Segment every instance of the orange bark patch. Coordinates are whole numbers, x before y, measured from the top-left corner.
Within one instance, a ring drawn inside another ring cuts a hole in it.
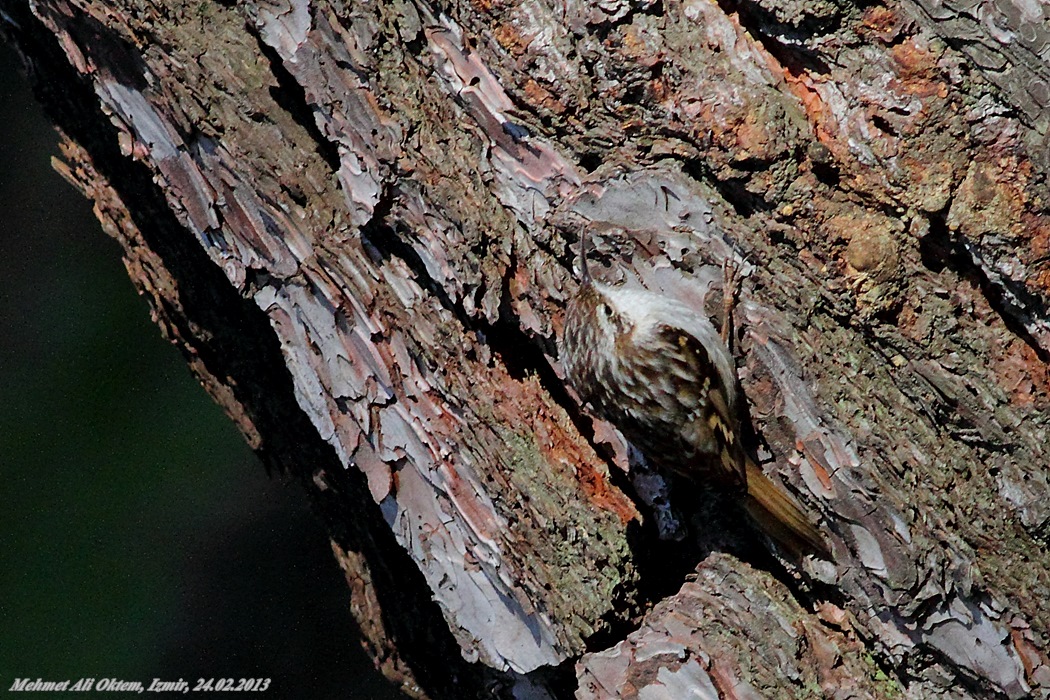
[[[494,31],[494,36],[497,41],[502,47],[515,56],[519,56],[524,54],[532,40],[521,35],[517,28],[510,24],[505,23],[498,26]]]
[[[651,38],[639,32],[639,28],[634,25],[629,25],[623,35],[621,46],[624,54],[634,59],[641,65],[648,67],[652,67],[661,61],[661,53],[656,47],[655,43]]]
[[[766,122],[755,114],[749,113],[735,131],[738,146],[744,153],[737,154],[737,158],[756,157],[767,161],[773,154],[771,146],[772,138]]]
[[[1027,406],[1037,403],[1045,405],[1050,402],[1050,369],[1029,345],[1019,340],[1013,340],[1007,347],[1004,353],[994,359],[995,375],[1000,385],[1008,394],[1011,403],[1018,406]]]
[[[653,100],[658,103],[662,103],[670,99],[673,93],[672,88],[663,77],[654,79],[649,82],[649,88]]]
[[[544,107],[554,112],[560,114],[566,110],[564,103],[557,99],[552,94],[533,79],[528,79],[524,87],[525,94],[529,102],[535,105]]]
[[[1030,259],[1044,262],[1032,264],[1027,282],[1045,292],[1050,291],[1050,251],[1050,217],[1040,214],[1024,213],[1021,218],[1022,229],[1029,237]]]
[[[898,69],[899,82],[896,86],[907,93],[922,97],[938,96],[942,98],[948,95],[947,86],[941,81],[936,79],[939,74],[936,62],[937,58],[926,46],[919,43],[913,38],[909,39],[891,49],[891,54]]]
[[[618,489],[610,485],[604,473],[594,470],[585,470],[581,469],[578,475],[580,484],[590,501],[604,510],[612,512],[618,516],[622,523],[626,524],[632,520],[639,519],[640,515],[630,500]]]
[[[531,432],[543,461],[552,469],[572,473],[586,499],[596,507],[614,513],[623,523],[642,518],[632,502],[621,490],[609,483],[607,474],[593,451],[575,431],[565,415],[558,409],[551,411],[538,396],[544,389],[533,376],[519,382],[508,376],[502,384],[504,389],[501,407],[505,407],[506,425],[519,426],[522,432]]]
[[[867,30],[885,43],[891,42],[898,34],[903,24],[901,17],[892,9],[882,6],[870,7],[863,15],[862,22],[863,28]]]
[[[814,131],[817,139],[831,150],[836,150],[837,144],[832,134],[825,126],[827,114],[826,106],[816,84],[809,74],[793,74],[785,68],[783,75],[787,85],[791,91],[800,101],[806,113],[808,121],[814,126]]]
[[[633,503],[623,492],[609,483],[607,474],[595,457],[592,451],[583,449],[579,442],[561,433],[556,437],[541,430],[536,435],[544,459],[551,465],[562,464],[574,469],[576,479],[589,502],[602,509],[614,513],[624,524],[641,517]]]
[[[1045,260],[1050,259],[1050,218],[1043,216],[1026,215],[1024,218],[1024,223],[1027,230],[1031,231],[1030,246],[1033,257],[1038,260]]]

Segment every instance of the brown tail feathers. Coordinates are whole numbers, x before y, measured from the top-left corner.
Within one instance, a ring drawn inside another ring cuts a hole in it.
[[[749,459],[746,464],[748,495],[745,503],[745,507],[749,515],[760,529],[794,556],[799,557],[809,554],[815,554],[823,558],[829,558],[830,552],[820,533],[794,501],[769,480],[757,466]]]

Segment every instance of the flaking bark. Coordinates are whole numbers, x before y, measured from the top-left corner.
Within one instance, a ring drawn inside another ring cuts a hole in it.
[[[152,303],[157,322],[270,466],[300,475],[327,524],[368,648],[385,674],[416,697],[554,696],[984,698],[1050,696],[1050,583],[1048,470],[1050,223],[1047,213],[1047,9],[1035,3],[911,3],[858,7],[826,1],[575,3],[107,2],[43,0],[4,8],[4,30],[20,50],[65,140],[59,171],[93,200],[104,228],[122,243],[130,276]],[[628,469],[624,445],[609,427],[592,422],[562,385],[554,344],[566,299],[575,291],[574,246],[582,225],[592,227],[596,275],[630,277],[703,309],[718,265],[734,258],[746,275],[736,313],[738,362],[756,454],[828,534],[833,561],[781,562],[742,532],[725,539],[704,500]]]

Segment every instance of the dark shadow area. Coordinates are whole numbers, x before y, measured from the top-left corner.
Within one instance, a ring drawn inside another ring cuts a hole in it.
[[[83,677],[196,682],[198,678],[271,677],[267,698],[363,698],[402,697],[374,669],[358,644],[349,610],[349,593],[320,524],[309,512],[299,484],[268,478],[234,426],[194,380],[178,352],[162,338],[120,264],[120,248],[101,231],[88,202],[49,167],[49,156],[57,154],[57,134],[34,99],[11,47],[0,43],[0,325],[0,450],[6,496],[0,514],[0,630],[0,687],[8,688],[15,677],[74,680]],[[44,91],[70,89],[58,83],[44,86]]]

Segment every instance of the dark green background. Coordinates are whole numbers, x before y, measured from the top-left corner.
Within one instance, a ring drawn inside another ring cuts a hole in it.
[[[48,158],[57,152],[57,135],[33,98],[15,53],[0,41],[0,485],[0,692],[19,677],[61,680],[81,677],[194,681],[199,677],[270,677],[274,681],[265,698],[362,698],[395,696],[360,651],[348,609],[349,595],[321,528],[309,512],[299,485],[268,478],[236,429],[193,378],[176,349],[163,340],[123,269],[118,245],[102,232],[87,201],[51,169]]]

